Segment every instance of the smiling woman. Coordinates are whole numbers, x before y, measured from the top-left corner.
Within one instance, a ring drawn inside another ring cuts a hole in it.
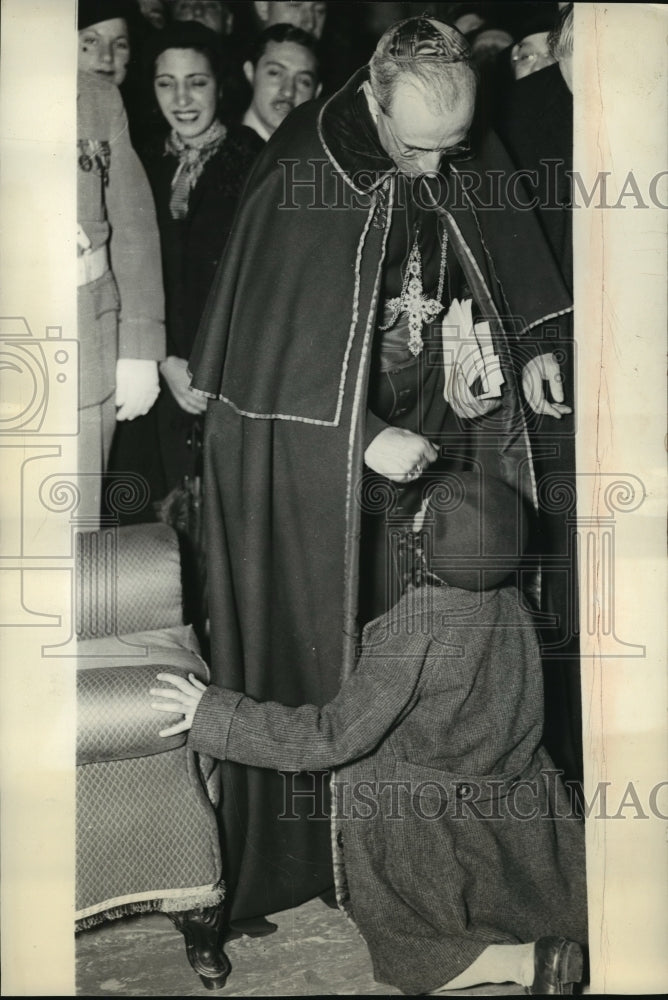
[[[170,126],[186,141],[202,135],[212,124],[216,118],[218,99],[218,85],[209,61],[205,53],[190,49],[168,49],[160,54],[156,62],[154,84],[156,98],[161,111]]]
[[[197,470],[197,451],[206,399],[190,389],[186,365],[203,308],[229,233],[243,183],[262,142],[252,130],[222,121],[222,102],[229,59],[225,40],[196,21],[177,22],[153,36],[145,56],[146,82],[169,131],[139,150],[154,194],[160,232],[166,305],[167,359],[160,365],[162,390],[154,409],[128,431],[118,426],[111,462],[116,473],[135,472],[147,479],[151,501],[158,503],[180,488],[186,475],[192,480]],[[156,514],[143,510],[138,519],[151,520]]]

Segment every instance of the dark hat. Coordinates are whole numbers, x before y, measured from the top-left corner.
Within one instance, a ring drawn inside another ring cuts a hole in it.
[[[81,30],[98,23],[118,18],[130,19],[133,15],[133,6],[126,0],[79,0],[77,12],[77,29]]]
[[[445,473],[429,488],[423,507],[424,518],[420,530],[420,546],[427,571],[448,585],[471,591],[486,590],[499,586],[508,576],[519,569],[527,542],[529,513],[523,499],[515,489],[500,480],[476,472]]]

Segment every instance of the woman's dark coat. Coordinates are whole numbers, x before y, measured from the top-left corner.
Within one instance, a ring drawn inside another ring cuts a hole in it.
[[[230,232],[240,196],[254,160],[264,144],[254,131],[243,126],[230,127],[221,149],[205,166],[203,172],[190,196],[187,217],[173,220],[169,208],[172,179],[179,163],[175,156],[165,154],[163,139],[143,152],[143,162],[153,191],[159,227],[166,303],[167,354],[188,360],[203,310]],[[187,475],[193,475],[198,450],[190,442],[195,428],[202,420],[187,413],[177,403],[166,382],[162,380],[160,397],[150,413],[128,425],[119,425],[114,446],[113,469],[139,471],[148,481],[152,501],[161,499]]]

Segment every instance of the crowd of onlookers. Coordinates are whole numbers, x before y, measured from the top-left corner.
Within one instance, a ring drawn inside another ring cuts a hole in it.
[[[86,67],[109,74],[122,92],[133,132],[141,142],[146,128],[160,129],[160,120],[152,116],[143,55],[147,44],[164,29],[178,22],[197,21],[215,33],[225,43],[226,81],[224,114],[234,120],[244,119],[266,139],[290,108],[322,91],[325,95],[338,89],[358,67],[367,62],[379,37],[394,21],[423,11],[454,24],[467,38],[487,89],[486,98],[498,100],[510,83],[556,62],[547,42],[563,3],[457,3],[309,2],[252,2],[248,0],[130,0],[112,5],[99,1],[102,20],[96,26],[101,53],[108,44],[113,56],[111,66],[100,67],[92,57]],[[294,80],[295,94],[276,107],[276,77],[258,70],[258,63],[267,64],[266,48],[289,54],[287,73]],[[260,37],[263,31],[289,24],[301,31],[284,40],[282,33]],[[311,90],[302,74],[312,74]]]

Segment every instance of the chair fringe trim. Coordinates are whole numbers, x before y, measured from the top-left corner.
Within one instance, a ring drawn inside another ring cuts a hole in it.
[[[99,912],[80,917],[75,920],[75,932],[78,933],[104,922],[142,913],[153,912],[163,912],[167,914],[173,912],[179,912],[216,906],[223,901],[225,896],[224,885],[220,884],[205,891],[184,889],[182,895],[159,898],[131,900],[103,909]]]

